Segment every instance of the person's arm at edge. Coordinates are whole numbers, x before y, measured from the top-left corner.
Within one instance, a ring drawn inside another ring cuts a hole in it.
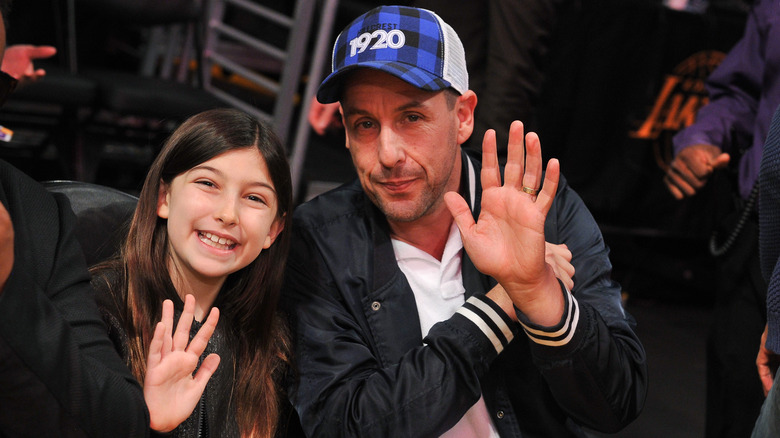
[[[763,79],[765,60],[762,54],[761,24],[769,15],[767,11],[769,1],[763,1],[755,5],[748,15],[743,36],[706,80],[709,102],[697,111],[695,123],[676,134],[673,140],[673,148],[676,156],[685,147],[700,144],[714,145],[726,153],[734,150],[732,134],[738,131],[748,136],[752,134]]]
[[[16,374],[0,373],[0,387],[9,388],[18,378],[33,386],[23,393],[31,397],[23,409],[33,409],[38,419],[44,411],[52,421],[35,423],[38,433],[48,427],[54,430],[63,427],[92,436],[108,436],[120,430],[132,436],[147,436],[149,420],[141,389],[115,351],[106,334],[106,330],[95,304],[87,270],[72,228],[75,219],[65,200],[55,197],[56,203],[47,199],[42,203],[50,209],[46,213],[58,218],[59,228],[56,232],[56,262],[47,279],[34,278],[21,266],[15,266],[0,298],[0,364],[12,367]],[[9,415],[0,415],[3,431],[17,430],[22,423]],[[23,330],[19,331],[19,320],[29,318]],[[39,284],[49,284],[56,289],[43,291]],[[35,236],[44,239],[52,236]]]

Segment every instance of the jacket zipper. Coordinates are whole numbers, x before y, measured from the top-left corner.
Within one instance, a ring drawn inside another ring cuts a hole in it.
[[[206,422],[205,392],[199,401],[198,410],[199,410],[198,419],[198,429],[197,438],[208,438],[209,434],[208,430],[208,426]]]

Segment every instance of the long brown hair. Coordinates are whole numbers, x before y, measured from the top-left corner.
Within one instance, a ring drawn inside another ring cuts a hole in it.
[[[285,262],[289,249],[292,194],[289,166],[281,143],[269,127],[243,112],[232,109],[216,109],[197,114],[185,121],[167,140],[148,172],[119,260],[96,266],[92,271],[99,274],[102,269],[117,269],[123,274],[122,291],[112,290],[118,309],[124,309],[124,315],[120,315],[128,335],[127,362],[135,376],[143,383],[147,354],[154,328],[160,317],[163,300],[177,297],[166,266],[169,255],[166,221],[157,216],[158,195],[161,183],[170,184],[175,177],[208,160],[230,150],[256,146],[264,159],[277,194],[277,217],[284,222],[284,228],[274,243],[246,267],[228,276],[214,304],[220,311],[220,323],[227,328],[236,366],[232,403],[235,407],[237,422],[243,436],[271,437],[275,433],[280,409],[280,387],[277,383],[289,360],[289,338],[277,310]]]

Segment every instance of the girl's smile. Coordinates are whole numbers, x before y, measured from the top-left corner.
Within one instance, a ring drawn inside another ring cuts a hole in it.
[[[175,284],[188,284],[190,290],[197,284],[221,285],[227,276],[245,267],[255,259],[263,249],[268,248],[281,230],[282,222],[277,216],[277,205],[276,192],[269,176],[266,164],[259,151],[254,146],[226,152],[175,177],[170,184],[162,184],[158,201],[158,216],[167,220],[167,226],[170,254],[169,268]]]
[[[218,236],[209,232],[203,232],[198,232],[198,236],[201,240],[203,242],[209,246],[226,251],[230,250],[236,247],[236,243],[232,239]]]

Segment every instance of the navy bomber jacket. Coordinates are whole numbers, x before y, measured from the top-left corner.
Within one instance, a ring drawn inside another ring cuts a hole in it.
[[[400,437],[437,436],[451,428],[482,395],[501,437],[584,437],[579,425],[606,432],[617,431],[637,417],[645,401],[647,374],[644,349],[632,329],[632,320],[622,309],[619,285],[610,279],[611,264],[600,231],[581,199],[561,178],[558,193],[545,222],[545,239],[552,243],[566,243],[573,254],[575,286],[563,318],[558,327],[543,328],[515,323],[484,294],[496,281],[478,272],[464,253],[462,270],[467,302],[450,319],[437,323],[423,340],[413,293],[396,263],[386,219],[364,194],[358,181],[342,186],[301,206],[295,211],[293,246],[287,269],[284,300],[293,322],[298,379],[290,384],[291,398],[308,436]],[[468,160],[464,151],[461,193],[469,201]],[[481,186],[477,179],[472,210],[476,219],[479,213]],[[472,157],[476,173],[480,175],[479,162]]]

